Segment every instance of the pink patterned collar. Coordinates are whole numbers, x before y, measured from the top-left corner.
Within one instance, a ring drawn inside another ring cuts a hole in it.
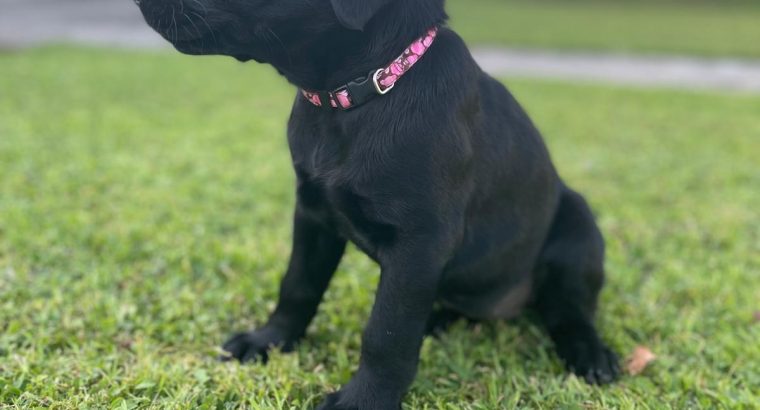
[[[349,110],[366,102],[377,95],[385,95],[393,88],[398,80],[416,64],[432,45],[438,33],[438,27],[433,27],[423,36],[410,45],[401,55],[386,67],[373,71],[366,77],[357,79],[333,91],[325,92],[301,91],[304,97],[313,105],[330,109]],[[324,104],[325,100],[329,104]]]

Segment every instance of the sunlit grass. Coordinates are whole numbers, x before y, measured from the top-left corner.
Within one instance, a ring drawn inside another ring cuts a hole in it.
[[[729,0],[718,1],[696,0],[448,0],[453,25],[462,32],[470,42],[517,47],[534,47],[567,50],[585,50],[605,52],[624,52],[760,58],[760,3],[755,1]]]

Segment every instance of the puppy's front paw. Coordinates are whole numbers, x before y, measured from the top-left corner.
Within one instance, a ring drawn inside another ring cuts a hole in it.
[[[341,410],[358,409],[358,407],[349,407],[343,406],[339,404],[340,400],[340,393],[333,393],[328,395],[322,403],[316,410]]]
[[[237,360],[243,363],[256,361],[260,361],[266,363],[268,359],[268,351],[274,348],[279,348],[284,352],[288,352],[292,351],[295,344],[295,340],[289,340],[276,330],[265,327],[261,329],[250,332],[237,334],[228,340],[223,346],[223,349],[230,354],[221,358],[224,361]]]
[[[351,394],[347,394],[342,391],[341,391],[328,395],[317,410],[401,410],[401,404],[387,401],[383,402],[377,400],[386,400],[383,398],[378,398],[372,399],[372,395],[366,396],[359,399],[350,399]]]
[[[558,347],[558,351],[570,371],[582,378],[589,384],[598,385],[613,383],[618,377],[620,373],[619,360],[615,353],[600,341],[594,338],[584,339],[580,338]]]

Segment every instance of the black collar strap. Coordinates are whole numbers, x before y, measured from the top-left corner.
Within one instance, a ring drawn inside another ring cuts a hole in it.
[[[377,96],[387,94],[395,85],[397,81],[417,63],[432,45],[438,33],[438,27],[433,27],[425,35],[416,40],[405,50],[403,54],[386,67],[371,72],[365,77],[358,78],[332,91],[324,92],[315,92],[302,90],[303,96],[313,105],[330,110],[337,109],[346,111],[363,104]]]

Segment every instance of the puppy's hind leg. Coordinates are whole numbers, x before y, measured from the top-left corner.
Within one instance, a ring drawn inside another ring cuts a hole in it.
[[[425,335],[437,338],[441,336],[458,321],[463,319],[467,320],[468,325],[474,326],[477,322],[476,320],[468,318],[456,311],[443,307],[439,307],[438,309],[434,310],[428,319],[426,327]]]
[[[562,196],[558,212],[539,261],[539,281],[534,299],[536,309],[556,346],[557,352],[570,370],[592,384],[605,384],[613,381],[619,373],[618,357],[601,341],[593,322],[599,293],[604,283],[604,240],[584,199],[576,193],[566,189]]]

